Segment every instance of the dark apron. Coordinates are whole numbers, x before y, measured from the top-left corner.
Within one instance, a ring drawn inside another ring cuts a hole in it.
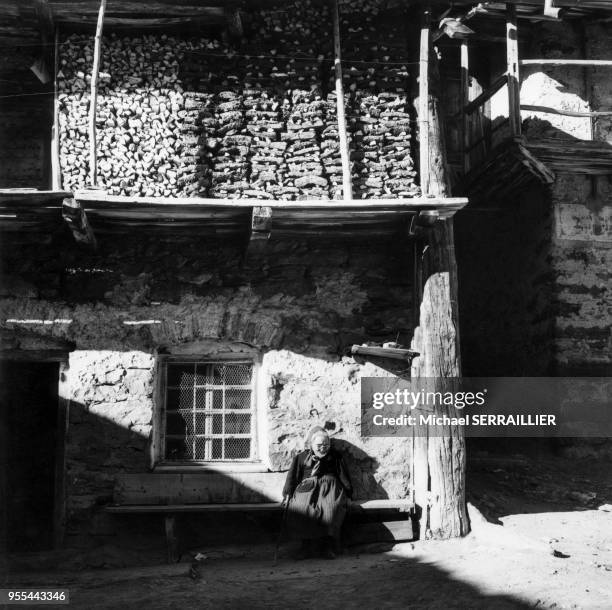
[[[290,501],[288,509],[288,531],[292,538],[310,539],[328,536],[338,537],[347,509],[347,496],[337,477],[330,475],[306,478],[298,485]]]

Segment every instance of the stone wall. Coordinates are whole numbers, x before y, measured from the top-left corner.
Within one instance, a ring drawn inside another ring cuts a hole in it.
[[[357,365],[345,352],[353,342],[397,340],[409,345],[412,332],[411,256],[405,244],[297,242],[270,242],[270,252],[253,271],[241,266],[242,246],[209,242],[205,249],[197,237],[169,243],[154,237],[129,241],[102,235],[99,253],[93,254],[71,245],[69,235],[59,236],[46,250],[15,248],[4,242],[5,269],[0,306],[1,327],[18,334],[25,331],[72,341],[77,345],[62,373],[60,395],[71,401],[66,453],[67,491],[67,544],[91,544],[92,536],[112,536],[118,524],[99,509],[110,500],[116,473],[149,471],[151,432],[155,422],[155,351],[169,353],[247,344],[262,353],[262,377],[267,443],[262,456],[265,465],[274,471],[287,469],[292,455],[301,449],[304,435],[313,424],[324,424],[347,454],[358,497],[403,497],[409,492],[410,443],[387,439],[359,439],[359,377],[388,374],[372,365]]]
[[[612,374],[612,208],[609,204],[611,191],[610,184],[607,176],[596,178],[593,183],[589,176],[559,175],[553,189],[554,221],[551,261],[555,279],[556,322],[555,327],[555,360],[559,374],[608,375]]]

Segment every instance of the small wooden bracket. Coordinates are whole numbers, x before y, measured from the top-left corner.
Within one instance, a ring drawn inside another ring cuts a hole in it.
[[[79,202],[73,198],[64,198],[62,205],[62,215],[71,230],[74,237],[77,242],[87,245],[93,249],[97,249],[97,242],[95,236],[87,218],[85,211],[81,206]]]
[[[252,216],[250,237],[245,256],[245,264],[253,259],[257,259],[263,255],[271,235],[272,225],[272,208],[265,206],[255,206],[252,211]]]
[[[401,360],[411,362],[413,358],[420,356],[418,352],[409,349],[385,347],[371,346],[353,345],[351,349],[351,354],[366,357],[386,358],[396,360]]]
[[[227,22],[228,32],[231,37],[238,38],[242,38],[244,31],[240,11],[234,7],[226,7],[224,10],[225,17]]]
[[[410,237],[422,237],[426,234],[426,230],[431,229],[440,218],[439,212],[436,210],[423,210],[411,217],[408,233]]]
[[[560,19],[560,12],[562,9],[554,6],[554,0],[545,0],[543,13],[545,17],[549,17],[555,19]]]

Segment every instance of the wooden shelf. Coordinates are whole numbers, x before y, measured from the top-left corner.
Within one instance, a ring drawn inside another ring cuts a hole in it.
[[[325,235],[348,237],[358,234],[372,236],[396,234],[405,229],[407,222],[417,213],[434,211],[443,219],[451,217],[468,203],[466,198],[406,198],[402,199],[271,201],[252,199],[167,198],[111,196],[101,191],[87,191],[72,193],[64,191],[39,191],[31,189],[0,189],[0,231],[36,230],[48,232],[61,226],[64,199],[71,200],[82,210],[94,234],[123,233],[132,229],[147,229],[161,234],[181,236],[187,234],[233,236],[249,234],[254,212],[266,208],[271,218],[271,234],[280,236]]]
[[[403,221],[422,211],[437,211],[440,218],[448,218],[467,204],[467,198],[425,198],[401,199],[276,201],[253,199],[165,198],[113,196],[97,192],[76,192],[75,198],[87,215],[95,232],[116,231],[124,227],[148,227],[168,232],[179,231],[194,231],[200,233],[225,235],[249,232],[254,211],[263,208],[270,209],[272,235],[310,235],[327,233],[338,236],[350,236],[364,231],[370,235],[395,233],[403,227]]]
[[[24,230],[40,231],[46,233],[62,228],[62,203],[64,199],[73,196],[67,191],[41,191],[33,189],[0,189],[0,231],[17,232]]]

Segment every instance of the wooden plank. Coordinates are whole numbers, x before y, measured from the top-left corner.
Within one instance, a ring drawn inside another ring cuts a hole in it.
[[[403,520],[371,523],[353,524],[346,528],[346,534],[343,538],[343,542],[348,546],[378,542],[387,542],[391,543],[395,542],[415,540],[412,519]]]
[[[337,110],[338,131],[339,135],[343,182],[343,200],[353,200],[350,158],[345,113],[345,109],[343,83],[341,61],[341,47],[338,0],[333,0],[332,12],[333,20],[334,51],[335,55],[334,60],[336,102]]]
[[[150,474],[124,474],[117,477],[115,489],[114,501],[119,504],[165,504],[252,503],[282,501],[282,489],[285,479],[285,473],[229,473],[209,472],[211,473],[177,474],[156,473]]]
[[[419,355],[419,353],[409,349],[389,348],[382,347],[353,345],[351,349],[351,353],[366,356],[370,356],[403,360],[410,361]]]
[[[542,66],[589,67],[612,67],[612,60],[577,59],[567,59],[560,58],[556,59],[524,59],[519,61],[519,66],[529,66],[531,65]]]
[[[520,88],[519,73],[519,57],[518,42],[517,19],[516,6],[507,4],[506,35],[507,69],[508,83],[508,95],[510,127],[512,136],[521,136],[521,131]]]
[[[379,208],[398,209],[432,209],[448,207],[458,209],[465,206],[469,201],[464,197],[425,197],[355,200],[326,200],[272,201],[246,198],[240,199],[222,199],[191,197],[185,198],[116,196],[100,193],[78,191],[73,195],[78,202],[87,202],[86,209],[97,207],[108,209],[114,206],[120,207],[132,204],[134,208],[144,204],[149,204],[153,206],[184,206],[193,208],[210,206],[222,209],[250,208],[263,205],[275,209],[295,210],[316,209],[326,210],[343,209],[370,209],[374,210]],[[0,201],[2,201],[4,191],[0,190]]]
[[[556,109],[548,107],[536,105],[521,104],[521,109],[523,110],[532,111],[564,116],[577,117],[607,117],[612,116],[612,111],[602,111],[580,112],[561,109]]]
[[[255,504],[251,503],[217,504],[187,504],[165,505],[109,505],[104,508],[105,512],[116,514],[165,514],[198,513],[235,512],[243,512],[252,511],[256,512],[275,511],[282,509],[282,502],[275,502],[273,503],[261,503]]]
[[[282,502],[268,502],[266,503],[245,503],[189,504],[151,505],[147,504],[137,505],[110,505],[105,507],[106,512],[117,514],[142,514],[193,513],[240,512],[252,511],[256,512],[275,511],[282,508]],[[404,499],[397,500],[389,499],[381,499],[379,500],[367,500],[351,501],[348,509],[350,513],[361,514],[369,512],[393,510],[404,512],[409,512],[413,506],[412,500]]]
[[[51,142],[51,189],[55,191],[61,190],[62,186],[60,156],[60,137],[59,114],[58,83],[57,75],[59,70],[59,31],[56,29],[54,40],[54,93],[53,116],[53,120]]]
[[[56,206],[60,206],[64,198],[71,197],[71,193],[67,191],[57,190],[40,191],[35,189],[0,189],[0,205],[10,204],[8,203],[18,204],[21,206],[28,206],[35,207],[41,204],[47,203]]]
[[[419,136],[419,157],[420,181],[421,191],[423,195],[427,195],[430,189],[429,186],[429,58],[430,36],[430,9],[425,9],[422,16],[422,24],[420,38],[419,73],[419,107],[418,114]]]
[[[470,102],[470,88],[469,84],[470,80],[469,69],[469,49],[467,41],[462,41],[460,52],[461,78],[461,100],[462,110],[461,115],[463,169],[466,174],[470,168],[470,160],[468,152],[470,144],[470,118],[466,110]]]
[[[476,110],[497,93],[501,88],[507,84],[508,80],[507,73],[503,73],[496,78],[489,87],[463,108],[465,113],[470,114]]]
[[[106,5],[106,0],[100,0],[100,5],[98,15],[94,44],[94,50],[90,89],[89,126],[89,159],[90,163],[89,170],[90,183],[93,187],[97,185],[97,142],[96,129],[97,99],[99,68],[102,39],[102,35]]]

